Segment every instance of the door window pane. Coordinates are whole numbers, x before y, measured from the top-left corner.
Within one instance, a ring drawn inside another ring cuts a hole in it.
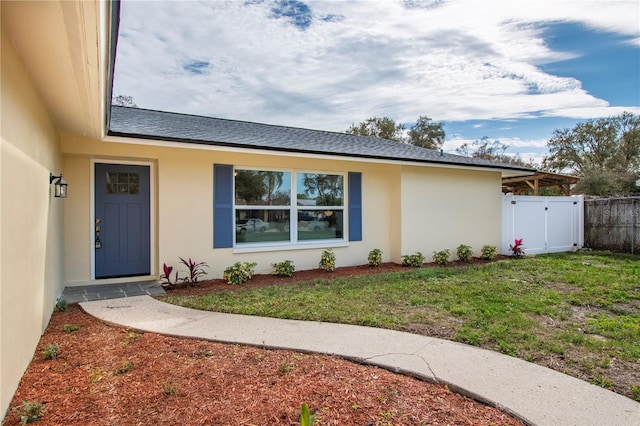
[[[140,193],[139,182],[139,173],[106,172],[106,190],[107,194],[132,195],[136,195]]]

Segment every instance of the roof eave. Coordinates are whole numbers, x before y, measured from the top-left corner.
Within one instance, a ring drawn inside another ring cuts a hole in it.
[[[247,144],[215,141],[207,141],[182,138],[126,133],[109,130],[107,136],[116,137],[189,144],[232,148],[256,151],[267,151],[306,154],[345,158],[390,161],[408,164],[426,164],[471,169],[488,169],[498,171],[502,173],[503,177],[508,177],[518,175],[531,175],[535,173],[534,169],[519,167],[512,167],[502,164],[467,164],[444,160],[440,161],[436,161],[425,159],[420,159],[396,158],[388,156],[382,156],[362,154],[344,153],[329,153],[318,150],[288,149],[268,146],[252,146]]]

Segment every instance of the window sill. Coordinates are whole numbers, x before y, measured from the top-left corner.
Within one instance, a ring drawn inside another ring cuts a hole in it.
[[[339,241],[332,241],[325,240],[309,243],[300,243],[296,244],[286,243],[279,245],[272,244],[270,245],[259,244],[253,245],[247,245],[237,246],[233,248],[233,253],[248,253],[259,252],[282,251],[304,250],[309,249],[322,249],[340,247],[348,247],[349,245],[348,241],[341,240]]]

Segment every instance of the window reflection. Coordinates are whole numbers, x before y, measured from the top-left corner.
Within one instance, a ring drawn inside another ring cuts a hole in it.
[[[302,206],[342,206],[343,202],[344,184],[342,175],[321,174],[313,173],[299,173],[297,176],[297,205]]]
[[[289,210],[260,210],[238,209],[236,212],[236,243],[261,242],[290,241],[290,215]]]
[[[298,210],[298,219],[297,226],[299,240],[341,239],[343,238],[343,210],[328,209],[330,210]]]
[[[235,178],[235,201],[236,205],[254,205],[287,206],[290,204],[291,196],[291,184],[290,173],[286,172],[270,171],[244,170],[237,170]]]

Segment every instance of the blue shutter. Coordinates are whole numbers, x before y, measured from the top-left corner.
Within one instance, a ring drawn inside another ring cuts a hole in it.
[[[229,248],[233,246],[233,166],[229,165],[214,164],[214,248]]]
[[[362,241],[362,174],[357,172],[348,172],[348,186],[349,198],[348,203],[349,241]]]

